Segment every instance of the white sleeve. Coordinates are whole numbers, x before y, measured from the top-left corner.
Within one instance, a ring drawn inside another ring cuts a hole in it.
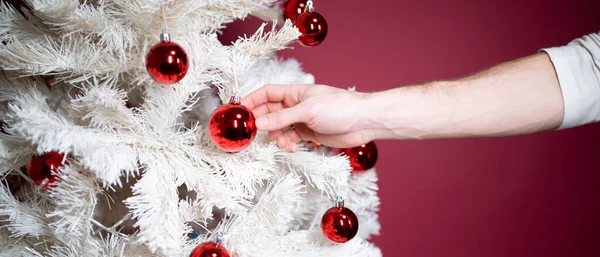
[[[564,119],[559,129],[563,129],[600,121],[600,32],[596,34],[590,34],[571,42],[566,46],[543,49],[541,50],[548,54],[557,74],[562,93],[564,105]]]

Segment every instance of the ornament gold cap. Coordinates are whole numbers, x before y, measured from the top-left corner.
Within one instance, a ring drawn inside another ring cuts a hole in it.
[[[170,40],[170,34],[165,30],[164,29],[160,35],[160,40],[163,42],[169,42]]]
[[[308,0],[305,7],[304,12],[313,12],[314,10],[314,4],[312,0]]]
[[[233,104],[240,104],[241,102],[241,97],[239,96],[232,96],[231,95],[230,100],[229,102]]]
[[[337,209],[338,208],[343,208],[344,206],[344,201],[342,197],[340,196],[338,196],[336,204]]]
[[[216,238],[214,242],[215,244],[219,245],[221,244],[223,240],[223,236],[222,232],[218,232],[216,236]]]

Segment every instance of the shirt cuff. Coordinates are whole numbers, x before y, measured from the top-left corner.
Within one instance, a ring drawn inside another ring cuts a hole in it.
[[[563,121],[559,129],[564,129],[578,126],[598,121],[600,118],[600,88],[596,82],[598,81],[595,64],[590,53],[586,48],[579,44],[570,44],[565,46],[559,47],[548,48],[540,50],[548,54],[556,72],[562,93],[564,108],[564,116]]]

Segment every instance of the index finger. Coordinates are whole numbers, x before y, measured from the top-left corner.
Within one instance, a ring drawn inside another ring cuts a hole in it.
[[[284,85],[278,85],[270,84],[262,87],[254,91],[242,99],[241,104],[252,110],[257,107],[268,102],[283,102],[288,94],[292,94],[294,89],[292,86]]]

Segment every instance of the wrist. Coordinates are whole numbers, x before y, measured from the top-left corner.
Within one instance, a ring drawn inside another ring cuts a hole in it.
[[[438,133],[436,127],[450,119],[454,100],[450,93],[453,90],[450,82],[434,82],[423,85],[405,86],[385,91],[366,94],[362,96],[363,116],[363,127],[366,135],[370,140],[383,139],[421,139],[430,137],[434,134]],[[443,95],[443,97],[435,97],[436,94]]]
[[[379,139],[387,139],[392,138],[393,131],[390,129],[389,124],[390,117],[394,110],[386,101],[386,91],[383,92],[361,93],[358,114],[359,112],[359,124],[358,126],[367,141],[371,141]]]

